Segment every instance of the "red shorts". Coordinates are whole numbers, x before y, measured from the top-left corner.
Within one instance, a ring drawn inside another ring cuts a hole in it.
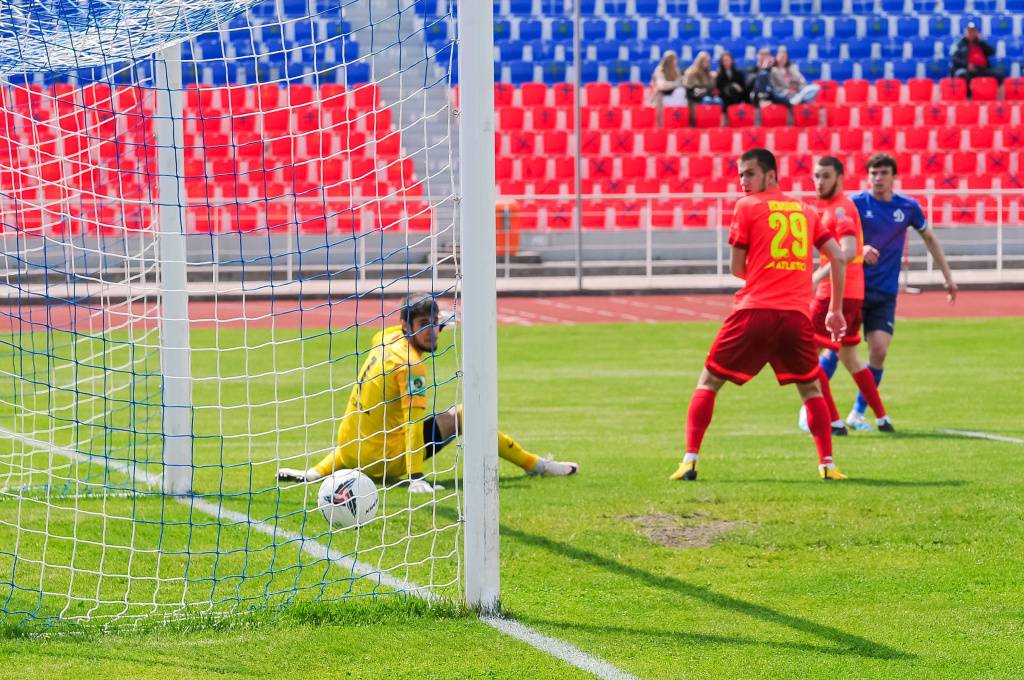
[[[843,312],[847,326],[845,335],[840,343],[833,341],[830,333],[825,325],[826,318],[830,304],[830,298],[816,298],[813,302],[811,307],[812,321],[814,329],[814,338],[819,347],[837,350],[842,346],[855,346],[861,342],[862,308],[863,301],[858,299],[843,299]]]
[[[766,364],[770,364],[780,384],[809,383],[816,381],[819,368],[817,350],[811,321],[801,312],[764,309],[748,309],[733,312],[725,321],[709,352],[705,366],[710,373],[722,379],[741,385],[753,378]]]

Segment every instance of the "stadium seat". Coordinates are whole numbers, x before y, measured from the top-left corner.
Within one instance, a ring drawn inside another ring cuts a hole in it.
[[[954,109],[954,114],[955,124],[962,127],[977,125],[979,121],[980,108],[977,104],[965,102],[956,105]]]
[[[908,91],[908,101],[914,103],[929,103],[933,101],[934,95],[934,81],[928,78],[913,78],[907,81]]]
[[[936,148],[940,150],[951,151],[957,151],[961,148],[962,132],[962,128],[958,126],[945,126],[936,131]]]
[[[922,151],[930,149],[930,130],[918,127],[910,128],[904,130],[904,148],[913,151]]]
[[[650,129],[643,132],[643,152],[648,155],[657,154],[663,154],[667,152],[668,144],[668,133],[662,129]]]
[[[741,150],[746,151],[753,148],[765,148],[766,142],[766,135],[763,129],[759,128],[745,128],[741,134]]]
[[[620,83],[617,87],[619,95],[618,105],[625,107],[632,107],[643,106],[646,104],[645,95],[645,88],[641,84],[626,82],[628,83]]]
[[[632,130],[641,130],[656,127],[656,111],[653,107],[641,106],[637,106],[629,109],[630,120],[629,127]]]
[[[971,96],[974,101],[993,101],[997,99],[998,93],[998,82],[995,78],[985,77],[981,77],[970,80],[970,88]]]
[[[675,152],[681,154],[693,154],[700,153],[701,147],[702,133],[693,129],[683,129],[675,132],[674,136]]]
[[[813,157],[809,154],[787,154],[788,173],[792,178],[807,177],[811,175],[813,168]]]
[[[1024,127],[1018,125],[1016,126],[1009,126],[1002,129],[1002,143],[1004,147],[1011,149],[1017,149],[1024,148]]]
[[[858,125],[862,127],[877,127],[884,124],[884,108],[874,104],[862,104],[857,107],[858,117]]]
[[[660,156],[654,158],[654,177],[661,180],[666,180],[678,177],[680,173],[681,166],[679,158],[674,156]],[[693,169],[693,162],[696,157],[690,158],[690,175],[695,176]]]
[[[1003,81],[1004,95],[1006,101],[1019,101],[1024,100],[1024,78],[1008,78]]]
[[[847,80],[842,86],[845,103],[850,104],[867,102],[870,88],[868,81],[862,80]]]
[[[559,130],[550,130],[542,133],[543,153],[550,155],[567,154],[568,136],[567,131]]]
[[[1012,121],[1013,106],[1002,103],[991,103],[985,105],[986,119],[986,124],[990,126],[1002,126],[1009,125]]]
[[[864,130],[859,128],[845,128],[839,130],[839,151],[846,153],[858,153],[864,150]]]
[[[688,159],[687,175],[691,178],[696,179],[702,179],[711,178],[714,174],[714,159],[709,156],[690,156]]]
[[[638,229],[641,225],[641,221],[645,208],[645,202],[638,200],[613,201],[614,213],[614,226],[619,229]]]
[[[957,151],[952,154],[952,170],[955,175],[973,175],[977,172],[978,162],[978,154],[974,151]]]
[[[996,150],[991,151],[986,151],[984,155],[984,169],[985,173],[993,175],[1000,175],[1010,172],[1010,159],[1009,155],[1006,151]]]
[[[610,152],[613,156],[630,155],[634,152],[636,135],[632,129],[612,131],[607,135]]]
[[[783,127],[779,127],[774,130],[773,137],[773,144],[770,148],[778,152],[796,151],[798,147],[800,136],[799,131],[794,128]]]
[[[918,161],[920,168],[920,173],[926,175],[940,175],[945,173],[945,166],[946,154],[938,152],[926,152],[918,155]]]
[[[813,127],[807,129],[806,133],[807,147],[808,151],[819,153],[831,153],[833,149],[833,133],[831,129],[826,127]]]
[[[943,104],[933,104],[922,107],[922,116],[924,125],[930,127],[947,125],[948,121],[948,107]]]
[[[967,85],[965,80],[957,78],[944,78],[939,82],[940,90],[940,101],[947,102],[957,102],[966,100],[967,92]]]
[[[882,152],[882,151],[889,152],[896,150],[897,138],[897,132],[895,128],[879,128],[872,131],[871,146],[871,150]]]
[[[694,118],[694,125],[698,128],[711,128],[721,126],[722,120],[722,108],[718,105],[699,105],[695,107]]]
[[[785,126],[787,122],[789,113],[789,109],[785,106],[778,104],[771,104],[761,108],[761,118],[763,127],[776,127]]]
[[[727,114],[730,128],[744,128],[754,126],[756,108],[749,104],[742,103],[729,107]]]
[[[574,105],[575,101],[575,86],[569,83],[560,83],[551,88],[553,95],[553,105],[557,107],[570,107]]]
[[[603,106],[609,106],[611,102],[611,97],[612,87],[609,83],[595,82],[584,85],[585,104],[592,107]]]
[[[892,125],[896,127],[909,127],[918,125],[918,107],[913,104],[900,104],[894,106],[890,109],[891,115]]]
[[[974,126],[969,129],[969,142],[970,148],[978,150],[985,150],[992,149],[994,144],[994,128],[990,127]]]
[[[880,103],[899,103],[902,91],[902,82],[895,79],[883,79],[875,82],[874,88],[876,101]]]
[[[825,107],[826,117],[826,121],[829,126],[835,128],[845,128],[850,125],[852,108],[850,106],[834,104]]]
[[[626,180],[631,181],[635,181],[645,179],[648,174],[648,160],[647,156],[630,156],[621,159],[621,177]]]
[[[735,132],[730,128],[725,128],[717,127],[709,130],[707,134],[709,151],[714,154],[724,153],[732,155],[735,142]]]
[[[840,85],[835,80],[819,80],[815,82],[821,89],[814,103],[821,104],[832,104],[836,103],[837,95]]]
[[[664,107],[662,114],[664,128],[669,129],[689,127],[690,117],[689,107]]]

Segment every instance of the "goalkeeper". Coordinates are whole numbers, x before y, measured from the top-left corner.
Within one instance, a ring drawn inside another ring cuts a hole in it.
[[[401,309],[401,326],[389,327],[374,336],[372,349],[362,366],[339,428],[337,448],[316,466],[306,471],[282,468],[277,473],[278,480],[289,482],[314,482],[340,469],[358,469],[374,479],[409,477],[409,491],[413,493],[429,493],[444,487],[426,481],[423,474],[424,460],[435,455],[454,438],[461,427],[462,405],[454,406],[442,413],[426,415],[427,376],[424,355],[436,352],[438,336],[444,325],[439,323],[437,303],[430,297]],[[578,464],[544,459],[526,451],[510,437],[498,432],[498,455],[523,469],[527,475],[567,476],[578,473]]]

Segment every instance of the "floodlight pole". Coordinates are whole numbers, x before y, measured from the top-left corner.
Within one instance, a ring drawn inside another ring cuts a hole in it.
[[[466,595],[467,604],[486,613],[498,610],[500,595],[498,465],[497,446],[498,431],[497,368],[495,186],[494,132],[493,9],[490,1],[466,0],[459,3],[458,13],[460,110],[459,117],[460,173],[460,216],[463,278],[461,288],[463,309],[462,340],[463,366],[463,416]]]
[[[184,209],[186,196],[182,169],[184,165],[183,99],[180,43],[163,50],[156,64],[156,73],[158,169],[159,177],[158,255],[161,287],[160,294],[160,331],[162,386],[163,490],[170,494],[189,494],[192,489],[192,424],[191,383]]]

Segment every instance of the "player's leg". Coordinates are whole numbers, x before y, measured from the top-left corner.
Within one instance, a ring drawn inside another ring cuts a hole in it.
[[[811,311],[811,320],[814,330],[814,338],[817,345],[830,351],[834,348],[838,349],[839,345],[832,340],[830,331],[826,328],[825,323],[829,308],[830,300],[825,298],[816,298],[812,304]],[[823,395],[829,409],[830,419],[833,435],[838,436],[844,436],[848,434],[845,423],[842,419],[834,402],[830,387],[831,374],[824,369],[819,356],[819,368],[818,377]],[[798,428],[804,432],[810,432],[807,416],[807,410],[804,405],[800,410],[798,418]]]
[[[577,463],[555,461],[550,455],[547,460],[527,451],[517,442],[505,433],[498,431],[498,453],[500,457],[518,466],[531,476],[568,476],[578,473],[579,467]],[[462,424],[462,405],[460,404],[434,416],[430,433],[425,430],[425,441],[427,445],[427,457],[433,456],[455,438]]]
[[[884,363],[894,330],[896,297],[892,296],[877,299],[865,300],[862,307],[865,336],[869,352],[869,361],[868,368],[874,379],[877,388],[881,381]],[[868,405],[866,400],[859,392],[847,421],[848,425],[857,431],[871,431],[871,427],[867,422],[864,414]]]
[[[692,481],[696,479],[700,448],[705,434],[712,420],[715,400],[718,392],[726,381],[714,375],[704,368],[688,407],[685,436],[686,452],[676,472],[671,475],[669,479]]]
[[[840,473],[833,460],[832,433],[830,418],[819,380],[807,383],[797,382],[797,388],[807,410],[808,422],[819,459],[819,473],[822,479],[846,479],[846,476]]]
[[[343,455],[343,448],[345,443],[344,424],[340,424],[338,430],[338,438],[336,448],[326,456],[315,466],[306,470],[300,470],[288,468],[280,468],[277,473],[277,480],[288,482],[314,482],[338,470],[353,469],[359,467]]]
[[[875,414],[880,430],[890,432],[894,431],[891,420],[888,416],[881,398],[874,374],[863,361],[854,346],[844,346],[840,351],[839,356],[844,366],[851,375],[860,390],[860,393]]]

